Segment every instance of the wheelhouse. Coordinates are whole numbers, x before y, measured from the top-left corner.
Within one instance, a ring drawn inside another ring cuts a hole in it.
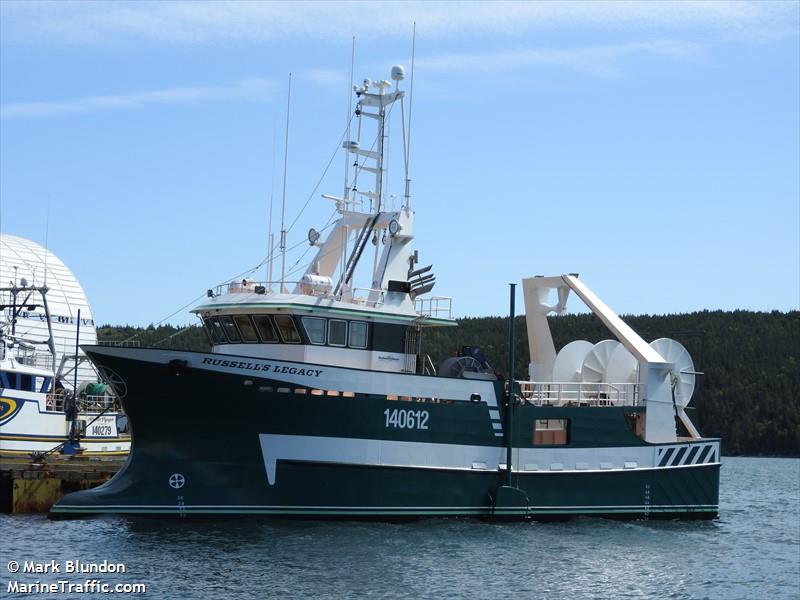
[[[261,312],[252,308],[245,311],[198,311],[205,331],[214,353],[254,355],[265,358],[319,362],[324,364],[399,372],[420,372],[425,362],[421,355],[422,326],[419,322],[394,320],[388,315],[362,315],[354,316],[317,309],[306,314],[279,311]],[[271,308],[266,302],[261,311],[267,311]]]

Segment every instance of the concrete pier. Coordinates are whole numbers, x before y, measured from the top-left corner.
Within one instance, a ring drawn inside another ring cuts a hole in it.
[[[73,456],[51,455],[39,463],[27,455],[0,455],[0,513],[46,513],[55,502],[68,493],[98,486],[112,477],[122,466],[127,459],[127,455],[111,456]]]

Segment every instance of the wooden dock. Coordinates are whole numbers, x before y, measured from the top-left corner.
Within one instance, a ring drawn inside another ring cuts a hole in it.
[[[47,513],[52,505],[67,493],[95,487],[108,480],[120,469],[127,459],[127,455],[94,456],[78,455],[69,456],[61,455],[50,455],[40,461],[35,460],[29,455],[0,455],[0,513]]]

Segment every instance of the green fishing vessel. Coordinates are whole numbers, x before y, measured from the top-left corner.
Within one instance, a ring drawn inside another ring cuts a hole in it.
[[[574,274],[522,279],[531,361],[527,379],[498,372],[477,341],[436,366],[425,353],[424,334],[428,328],[454,326],[450,298],[430,295],[436,282],[430,266],[419,266],[419,252],[412,248],[414,222],[404,134],[405,192],[398,208],[389,208],[384,190],[386,123],[391,108],[397,106],[405,124],[403,68],[394,66],[391,79],[354,86],[358,139],[345,141],[349,173],[342,197],[324,196],[335,203],[338,217],[324,238],[312,228],[307,239],[315,255],[298,281],[272,277],[273,255],[266,282],[241,279],[209,291],[206,300],[194,308],[212,343],[211,353],[87,345],[83,349],[122,402],[134,436],[129,460],[113,479],[100,487],[67,495],[50,510],[53,518],[106,514],[206,517],[245,515],[306,518],[397,519],[437,516],[461,516],[506,519],[547,519],[591,515],[625,518],[715,518],[718,512],[720,440],[702,437],[686,414],[697,374],[687,351],[674,340],[644,341]],[[612,338],[596,344],[577,340],[555,351],[546,315],[564,313],[569,296],[576,296],[607,325]],[[370,284],[364,289],[354,285],[358,265],[369,268]],[[283,265],[286,231],[281,230],[280,246]],[[375,247],[372,261],[365,260],[371,243]],[[374,140],[366,136],[369,124],[375,127]]]

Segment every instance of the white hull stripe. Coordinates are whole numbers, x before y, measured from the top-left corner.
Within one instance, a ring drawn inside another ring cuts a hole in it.
[[[505,449],[497,446],[475,446],[372,439],[260,434],[259,438],[268,484],[275,485],[277,462],[281,460],[300,462],[329,463],[335,465],[405,468],[425,470],[448,470],[482,472],[499,470],[500,464],[505,462]],[[535,448],[514,449],[512,471],[521,474],[563,474],[599,472],[605,473],[628,472],[675,467],[697,467],[711,462],[657,466],[652,462],[653,447],[624,447],[609,449],[587,448],[573,448],[540,450]],[[541,464],[541,469],[521,471],[518,465]],[[598,460],[611,462],[611,468],[600,469]]]

